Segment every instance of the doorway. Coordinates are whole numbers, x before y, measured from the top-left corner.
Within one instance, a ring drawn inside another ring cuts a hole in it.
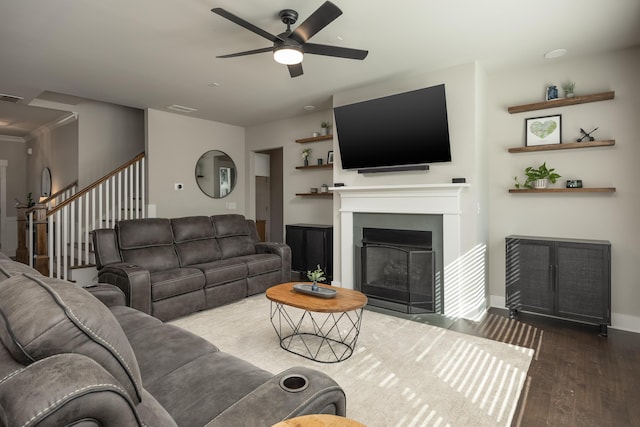
[[[283,148],[274,149],[256,152],[255,178],[255,217],[260,236],[266,241],[284,243],[283,197]]]

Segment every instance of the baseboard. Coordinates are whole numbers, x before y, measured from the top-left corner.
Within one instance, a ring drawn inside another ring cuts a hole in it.
[[[610,328],[618,330],[629,331],[629,332],[640,333],[640,317],[623,314],[614,313],[612,315],[612,324]],[[504,296],[490,295],[490,306],[497,308],[506,309],[506,301]]]

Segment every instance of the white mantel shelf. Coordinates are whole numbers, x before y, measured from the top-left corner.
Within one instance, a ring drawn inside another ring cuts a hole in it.
[[[332,187],[332,192],[339,194],[341,202],[339,212],[401,213],[430,214],[452,214],[457,215],[461,213],[460,198],[463,189],[470,187],[470,184],[464,183],[460,184],[422,184],[400,185],[370,186],[354,186]]]
[[[330,190],[340,193],[362,192],[377,191],[384,191],[388,190],[392,191],[417,190],[449,190],[456,189],[460,191],[464,188],[470,187],[470,184],[466,183],[456,183],[454,184],[423,184],[401,185],[368,186],[349,186],[331,187]]]

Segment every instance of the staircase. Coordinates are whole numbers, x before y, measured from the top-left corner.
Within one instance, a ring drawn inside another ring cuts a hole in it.
[[[33,206],[18,206],[18,247],[16,251],[16,260],[36,268],[41,274],[71,281],[71,270],[94,266],[95,262],[90,231],[99,228],[112,228],[117,221],[126,219],[145,218],[147,213],[146,204],[145,154],[141,153],[115,170],[81,190],[77,191],[77,182],[73,183]]]

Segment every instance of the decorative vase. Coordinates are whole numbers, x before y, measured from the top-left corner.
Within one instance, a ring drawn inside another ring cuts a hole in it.
[[[535,189],[542,189],[547,188],[548,180],[548,179],[544,178],[546,179],[538,179],[533,182],[533,185]]]
[[[325,136],[329,134],[329,129],[328,127],[324,127],[320,130],[322,131],[322,135]]]
[[[309,161],[306,157],[304,160],[304,166],[309,166]]]
[[[317,283],[318,282],[314,281],[311,287],[311,290],[315,292],[318,291],[319,288]]]
[[[565,94],[566,98],[571,98],[575,97],[575,93],[573,92],[568,92]]]

